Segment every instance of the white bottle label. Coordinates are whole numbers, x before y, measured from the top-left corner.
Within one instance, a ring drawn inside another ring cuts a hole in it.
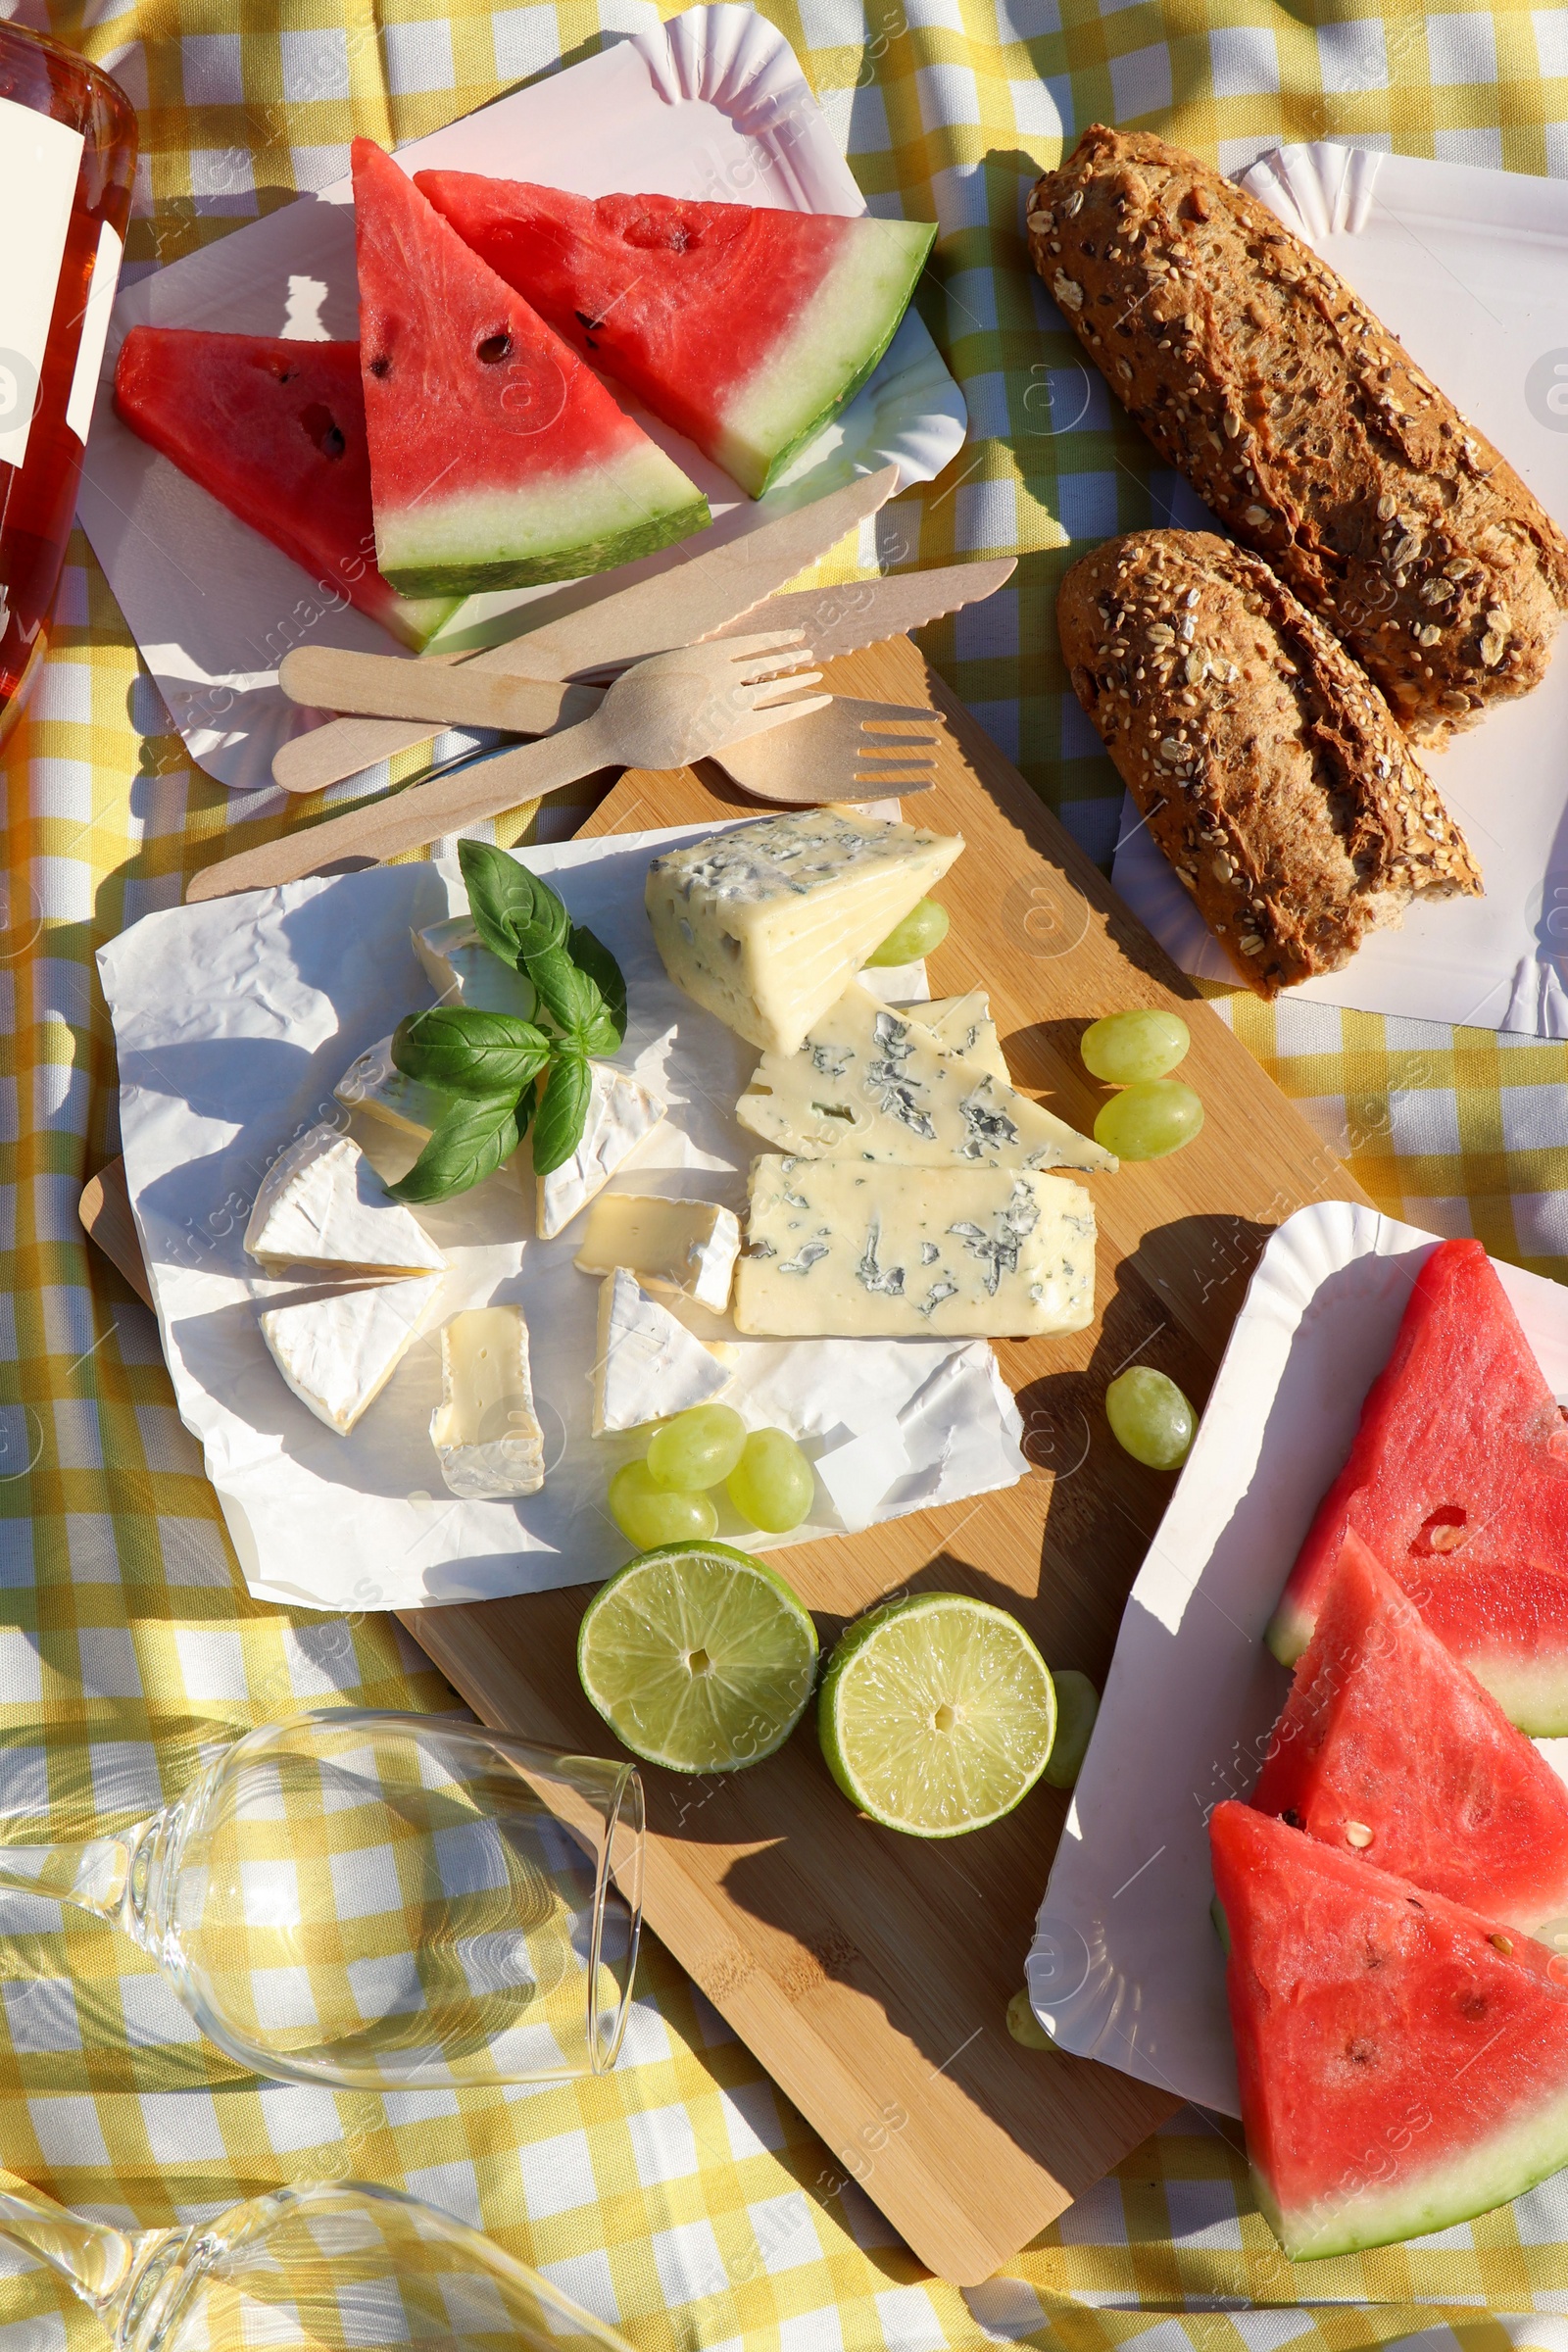
[[[67,425],[85,446],[88,437],[123,249],[121,237],[107,221],[101,225],[66,416]]]
[[[25,458],[84,144],[82,133],[14,101],[0,98],[0,218],[9,229],[0,243],[0,462],[20,468]]]

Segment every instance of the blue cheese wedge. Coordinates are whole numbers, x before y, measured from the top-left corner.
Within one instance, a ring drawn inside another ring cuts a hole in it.
[[[976,989],[959,996],[900,1005],[896,1008],[930,1031],[944,1050],[980,1064],[1004,1086],[1010,1086],[1012,1082],[985,989]]]
[[[326,1121],[304,1134],[278,1157],[262,1182],[244,1237],[244,1249],[271,1275],[296,1266],[337,1276],[412,1277],[445,1269],[447,1261],[407,1207],[393,1200],[357,1143]]]
[[[583,1135],[574,1154],[557,1169],[537,1179],[537,1233],[542,1240],[555,1237],[600,1193],[612,1175],[643,1146],[664,1118],[666,1106],[662,1099],[633,1079],[606,1064],[595,1062]]]
[[[1114,1172],[1116,1158],[977,1062],[945,1049],[937,1035],[906,1011],[884,1005],[854,982],[831,1008],[816,1018],[797,1053],[765,1052],[735,1111],[739,1122],[775,1149],[805,1157],[892,1163],[911,1167],[1073,1168]]]
[[[734,1319],[742,1333],[770,1336],[984,1337],[1054,1335],[1080,1330],[1094,1319],[1095,1214],[1088,1191],[1064,1177],[1014,1169],[904,1167],[763,1154],[752,1163],[748,1249],[737,1269]]]
[[[790,1054],[903,917],[933,887],[963,849],[963,840],[828,808],[783,814],[703,839],[654,859],[644,895],[657,946],[670,979],[742,1037],[759,1047]]]
[[[644,1295],[631,1271],[620,1267],[611,1272],[601,1286],[596,1361],[593,1370],[593,1434],[602,1436],[643,1426],[717,1396],[730,1386],[733,1374],[719,1356],[681,1325],[660,1301]]]
[[[607,1275],[618,1267],[629,1269],[643,1286],[653,1291],[685,1295],[718,1314],[727,1310],[734,1267],[740,1251],[740,1227],[736,1214],[716,1202],[605,1191],[591,1206],[574,1264],[585,1272]]]
[[[545,1480],[543,1433],[534,1406],[529,1356],[529,1334],[521,1308],[513,1303],[466,1310],[452,1317],[442,1329],[443,1397],[431,1418],[430,1434],[448,1491],[466,1499],[508,1499],[538,1492]]]
[[[452,1098],[399,1071],[392,1059],[390,1035],[357,1057],[333,1089],[334,1097],[345,1108],[356,1110],[423,1143],[452,1103]]]
[[[444,1275],[432,1274],[411,1280],[291,1299],[259,1311],[261,1334],[285,1384],[313,1414],[339,1435],[348,1435],[386,1385],[430,1317],[444,1286]]]
[[[442,1002],[532,1020],[537,1006],[537,994],[527,977],[503,961],[484,946],[471,916],[462,914],[410,933],[415,952]]]

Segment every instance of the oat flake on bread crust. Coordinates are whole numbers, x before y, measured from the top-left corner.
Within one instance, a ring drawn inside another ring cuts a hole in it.
[[[1068,570],[1057,598],[1057,627],[1073,686],[1159,846],[1247,984],[1261,996],[1345,965],[1368,931],[1399,923],[1413,896],[1481,895],[1481,877],[1467,847],[1375,685],[1261,560],[1212,534],[1164,529],[1106,541]]]
[[[1338,274],[1262,206],[1195,156],[1153,137],[1093,126],[1062,165],[1034,183],[1026,211],[1031,260],[1059,308],[1133,417],[1241,541],[1263,556],[1375,678],[1412,741],[1438,749],[1453,730],[1473,724],[1490,703],[1527,693],[1544,675],[1561,609],[1568,607],[1568,541],[1510,466],[1460,415]]]

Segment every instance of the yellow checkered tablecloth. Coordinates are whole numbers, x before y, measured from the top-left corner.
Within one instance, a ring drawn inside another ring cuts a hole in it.
[[[255,2082],[208,2048],[145,1962],[110,1931],[38,1898],[0,1894],[0,2165],[108,2219],[161,2224],[289,2179],[356,2176],[402,2184],[481,2225],[644,2346],[757,2352],[922,2352],[1010,2338],[1088,2352],[1135,2341],[1154,2352],[1361,2346],[1396,2338],[1568,2352],[1568,2183],[1419,2245],[1291,2271],[1250,2203],[1235,2127],[1180,2116],[982,2290],[932,2282],[666,1954],[649,1947],[623,2067],[610,2081],[509,2091],[370,2096]],[[12,1275],[0,1310],[0,1811],[19,1841],[122,1827],[177,1791],[218,1741],[272,1715],[329,1702],[442,1710],[453,1695],[393,1623],[276,1612],[247,1599],[163,1369],[152,1319],[84,1246],[74,1212],[82,1177],[115,1150],[114,1061],[92,949],[148,909],[176,902],[186,862],[227,829],[237,845],[270,821],[191,767],[84,542],[72,545],[48,666],[4,762],[7,897],[0,909],[0,1213]],[[1021,201],[1030,178],[1094,118],[1153,127],[1235,168],[1274,142],[1322,136],[1534,172],[1568,172],[1568,9],[1374,7],[1361,0],[771,0],[875,209],[936,218],[941,232],[922,309],[969,398],[973,435],[947,479],[900,500],[894,517],[918,562],[1019,550],[1016,584],[926,639],[960,693],[1092,850],[1109,853],[1120,790],[1066,690],[1050,620],[1054,584],[1078,545],[1155,519],[1176,489],[1131,427],[1100,412],[1054,435],[1037,387],[1076,351],[1024,264]],[[141,274],[342,173],[354,131],[398,144],[655,18],[650,0],[22,0],[16,12],[112,68],[140,109],[143,148],[127,270]],[[1386,1208],[1555,1275],[1568,1257],[1568,1061],[1561,1047],[1234,998],[1224,1007],[1251,1049]],[[0,2247],[0,2352],[87,2352],[101,2333],[52,2275]]]

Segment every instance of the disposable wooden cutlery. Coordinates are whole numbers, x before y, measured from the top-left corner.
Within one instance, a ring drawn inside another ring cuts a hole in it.
[[[832,697],[802,692],[819,681],[818,670],[780,676],[779,670],[812,659],[796,632],[771,632],[688,648],[643,661],[614,681],[592,715],[557,734],[485,757],[390,797],[208,867],[194,877],[185,895],[191,903],[284,882],[346,862],[374,863],[542,796],[609,764],[675,769],[743,738],[797,721],[827,707]]]

